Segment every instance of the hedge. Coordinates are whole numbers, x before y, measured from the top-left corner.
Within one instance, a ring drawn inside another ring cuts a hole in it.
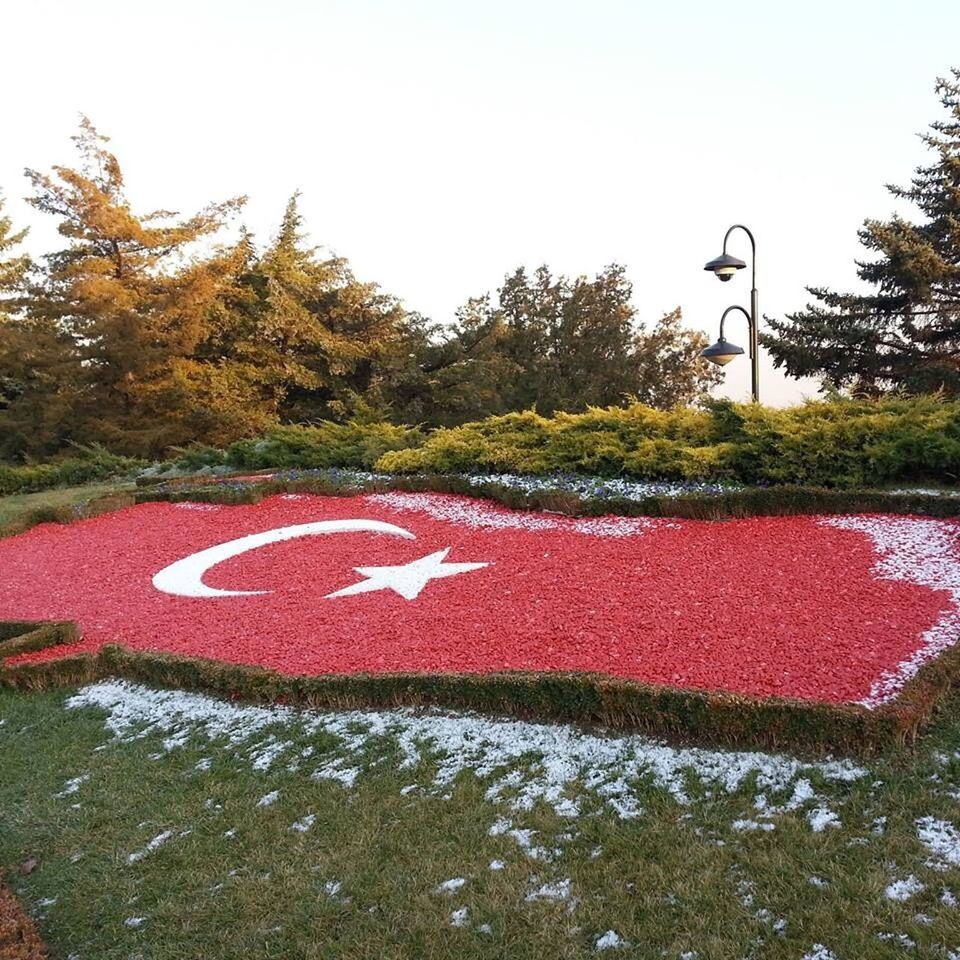
[[[419,447],[386,452],[374,465],[379,471],[397,473],[508,472],[534,474],[572,472],[662,480],[728,480],[746,484],[786,484],[840,488],[869,487],[898,482],[955,482],[960,476],[960,403],[931,398],[871,401],[841,400],[811,402],[785,409],[716,401],[703,410],[689,408],[661,411],[640,405],[542,417],[532,411],[509,414],[434,432]]]
[[[131,471],[143,462],[124,457],[116,456],[99,447],[81,448],[77,456],[55,460],[45,463],[13,466],[0,464],[0,496],[37,492],[60,486],[80,485],[117,476]]]

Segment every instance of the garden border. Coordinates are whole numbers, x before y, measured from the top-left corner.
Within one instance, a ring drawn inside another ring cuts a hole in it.
[[[73,622],[0,622],[0,686],[29,690],[85,683],[111,676],[209,693],[243,701],[295,704],[313,708],[458,707],[495,715],[602,725],[609,728],[637,730],[677,740],[807,751],[868,754],[913,742],[960,678],[960,642],[920,669],[893,701],[872,709],[853,704],[837,705],[775,697],[759,698],[716,691],[695,691],[588,673],[501,672],[486,674],[399,673],[308,676],[288,675],[260,667],[136,650],[108,643],[95,654],[70,655],[54,660],[10,666],[5,658],[76,640],[78,635]],[[53,516],[41,510],[34,522],[77,520],[139,503],[155,500],[248,503],[283,491],[339,495],[395,489],[466,493],[466,482],[428,486],[431,477],[408,484],[373,484],[362,487],[294,480],[149,488],[99,499]],[[847,494],[833,501],[834,510],[825,510],[824,491],[798,490],[782,500],[739,501],[739,505],[778,507],[777,513],[878,512],[878,498],[885,500],[882,512],[945,516],[960,516],[960,503],[927,495]],[[571,500],[594,516],[597,504],[564,494],[559,501],[541,492],[531,495],[503,487],[482,493],[509,506],[572,512]],[[731,505],[725,502],[709,518],[760,514],[726,512]],[[604,513],[616,513],[621,503],[603,500]],[[929,502],[930,512],[916,510],[917,497]],[[630,508],[647,506],[645,501],[623,501]],[[817,510],[787,509],[816,503]],[[706,497],[656,499],[704,501]],[[631,510],[628,515],[658,515]]]

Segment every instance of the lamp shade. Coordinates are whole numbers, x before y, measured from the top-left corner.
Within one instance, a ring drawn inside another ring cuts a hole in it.
[[[721,337],[717,342],[701,351],[701,356],[718,365],[723,366],[739,356],[744,354],[744,349],[727,341]]]
[[[706,264],[704,269],[715,273],[718,278],[723,281],[728,281],[737,271],[746,267],[745,262],[726,253],[723,253]]]

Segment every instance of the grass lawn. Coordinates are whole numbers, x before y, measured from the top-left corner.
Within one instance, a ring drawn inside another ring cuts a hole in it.
[[[65,704],[75,690],[27,694],[0,691],[0,862],[58,958],[396,958],[565,957],[609,956],[690,958],[871,958],[909,956],[946,959],[960,951],[960,835],[947,828],[960,826],[960,699],[955,698],[916,752],[857,765],[863,773],[846,781],[825,778],[822,770],[781,764],[770,775],[767,757],[652,748],[640,737],[618,738],[621,765],[590,759],[602,739],[584,733],[570,749],[564,728],[509,727],[520,746],[505,751],[502,724],[466,721],[457,747],[444,732],[452,721],[393,715],[377,729],[377,715],[268,714],[254,707],[238,708],[225,719],[218,701],[188,696],[152,701],[144,688],[132,688],[131,707]],[[32,856],[41,864],[23,876],[17,867]],[[434,728],[439,745],[423,746]]]
[[[135,488],[133,484],[124,484],[113,482],[87,485],[78,487],[60,488],[34,493],[0,497],[0,535],[40,510],[51,511],[71,506],[114,493]]]

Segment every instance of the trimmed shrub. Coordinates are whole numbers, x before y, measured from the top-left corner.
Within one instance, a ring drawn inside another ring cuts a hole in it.
[[[17,466],[0,465],[0,496],[36,492],[59,486],[74,486],[101,480],[128,473],[139,465],[141,461],[114,455],[100,447],[80,448],[78,456],[52,461],[48,463]]]
[[[274,429],[262,438],[237,441],[226,450],[225,463],[242,469],[348,467],[369,470],[379,458],[388,452],[400,450],[420,444],[423,438],[420,429],[384,423],[367,424],[356,422],[341,424],[325,421],[312,426],[285,426]]]
[[[505,415],[434,432],[419,447],[385,453],[376,463],[377,470],[393,473],[508,472],[532,474],[571,472],[661,480],[732,480],[747,484],[788,484],[849,489],[907,481],[953,483],[960,477],[960,403],[930,398],[871,401],[845,400],[816,401],[785,409],[713,401],[705,410],[681,409],[663,412],[639,405],[544,418],[531,411]]]

